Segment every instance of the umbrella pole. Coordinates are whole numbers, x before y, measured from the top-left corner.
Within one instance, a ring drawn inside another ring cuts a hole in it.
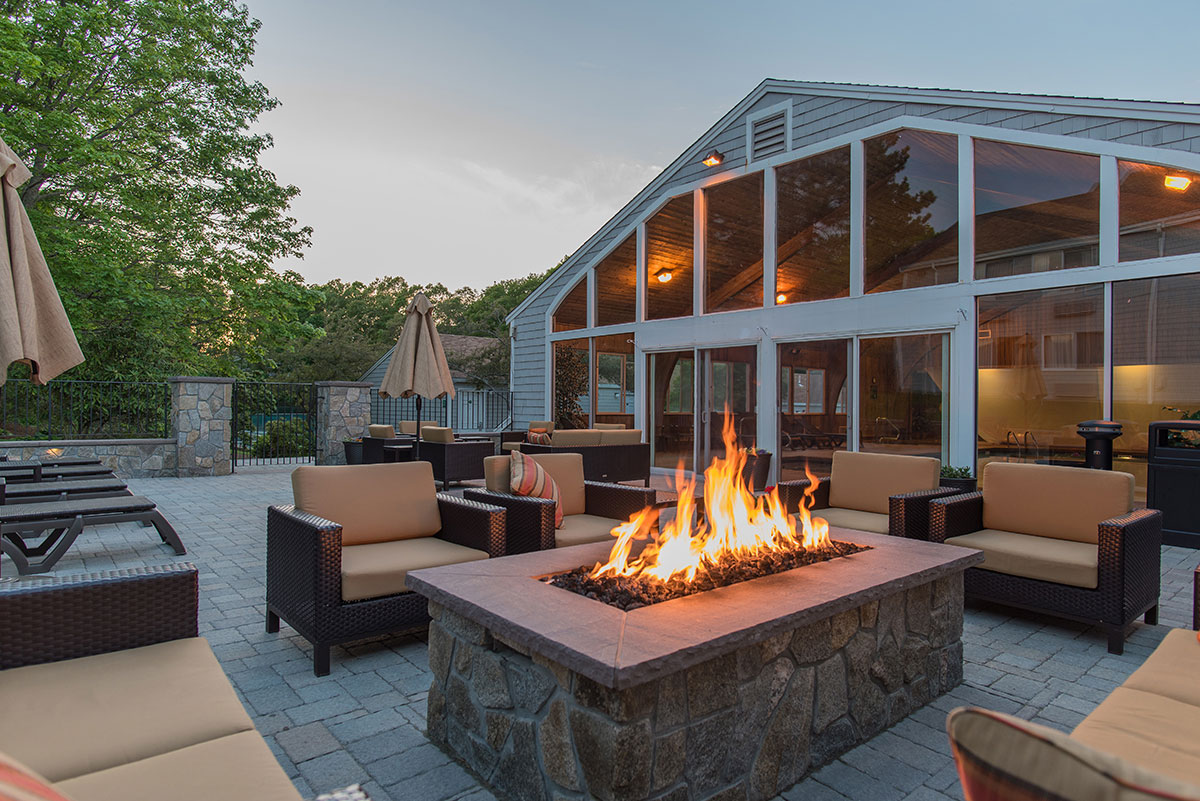
[[[423,398],[419,393],[416,397],[416,438],[414,443],[413,456],[414,462],[420,459],[421,423],[422,406]]]

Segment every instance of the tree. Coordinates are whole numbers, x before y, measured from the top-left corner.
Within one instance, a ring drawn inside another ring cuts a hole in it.
[[[319,296],[296,273],[273,270],[276,259],[302,255],[312,233],[287,214],[298,188],[281,185],[257,160],[273,142],[269,134],[251,132],[250,126],[279,103],[261,83],[247,81],[242,72],[250,64],[259,23],[232,0],[0,0],[0,69],[0,133],[34,173],[20,191],[87,359],[70,377],[157,377],[171,372],[238,375],[261,367],[268,353],[317,330],[309,317]]]

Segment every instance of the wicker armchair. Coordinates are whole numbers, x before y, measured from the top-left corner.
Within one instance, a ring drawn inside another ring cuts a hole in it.
[[[381,465],[300,467],[292,475],[296,505],[268,509],[267,548],[266,630],[277,633],[281,618],[314,645],[314,671],[319,677],[330,671],[330,647],[351,641],[424,626],[429,620],[425,598],[406,589],[404,580],[409,570],[504,555],[505,513],[501,507],[436,493],[431,466],[424,461]]]
[[[930,505],[930,541],[981,549],[986,557],[982,567],[967,569],[964,579],[966,596],[1103,626],[1107,632],[1109,653],[1122,654],[1126,627],[1141,615],[1149,624],[1156,624],[1160,589],[1161,514],[1158,510],[1133,509],[1133,477],[1126,473],[1018,463],[989,463],[984,469],[984,491],[935,500]]]
[[[484,459],[495,454],[495,443],[491,441],[455,441],[452,429],[445,427],[426,427],[421,430],[420,459],[432,465],[435,479],[441,483],[444,490],[452,482],[484,478]]]
[[[388,425],[373,424],[368,426],[368,435],[362,438],[362,464],[379,464],[385,462],[385,456],[384,447],[388,445],[409,445],[413,443],[414,437],[406,434],[397,436],[392,426]]]
[[[834,453],[831,476],[819,478],[820,485],[814,496],[814,509],[833,526],[925,540],[928,536],[929,504],[932,499],[958,494],[959,490],[938,487],[940,461],[934,458],[839,451]],[[778,483],[780,498],[788,512],[796,512],[810,483],[808,479]]]
[[[485,460],[486,489],[465,489],[464,498],[503,507],[507,513],[507,555],[607,540],[611,538],[611,529],[619,522],[656,501],[656,493],[653,489],[615,484],[585,481],[583,471],[583,456],[568,453],[530,456],[554,478],[559,487],[564,513],[564,526],[556,531],[554,523],[554,502],[548,499],[514,495],[509,488],[509,456],[494,456]]]

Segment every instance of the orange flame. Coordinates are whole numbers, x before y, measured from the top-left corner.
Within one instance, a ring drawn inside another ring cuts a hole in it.
[[[820,480],[804,467],[810,482],[796,516],[787,514],[776,487],[763,496],[755,496],[742,478],[746,455],[738,446],[731,415],[726,408],[723,426],[725,459],[716,458],[704,472],[704,519],[695,520],[695,478],[688,478],[681,467],[677,470],[675,485],[679,495],[674,519],[665,522],[655,534],[659,510],[646,507],[612,530],[616,540],[607,563],[595,565],[591,577],[651,577],[665,582],[677,578],[691,582],[700,571],[727,555],[742,559],[770,552],[828,547],[828,522],[809,513]],[[652,539],[635,559],[629,560],[634,542]]]

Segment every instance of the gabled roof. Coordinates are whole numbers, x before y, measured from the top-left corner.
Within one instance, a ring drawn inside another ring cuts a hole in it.
[[[769,93],[821,96],[900,103],[921,103],[986,107],[1018,111],[1069,114],[1084,116],[1118,116],[1129,119],[1143,119],[1174,123],[1200,124],[1200,104],[1162,101],[1150,101],[943,89],[796,81],[769,78],[764,80],[694,142],[575,251],[554,275],[569,273],[595,243],[624,221],[626,215],[672,179],[682,167],[694,161],[710,142]],[[553,279],[547,279],[505,318],[510,324],[534,301],[548,290]]]
[[[467,335],[445,334],[439,332],[439,337],[451,368],[452,377],[457,381],[466,381],[472,377],[454,367],[466,359],[477,356],[502,343],[496,338]],[[392,345],[364,374],[359,380],[373,382],[371,376],[384,369],[391,358],[396,346]],[[382,377],[382,372],[377,373]]]

